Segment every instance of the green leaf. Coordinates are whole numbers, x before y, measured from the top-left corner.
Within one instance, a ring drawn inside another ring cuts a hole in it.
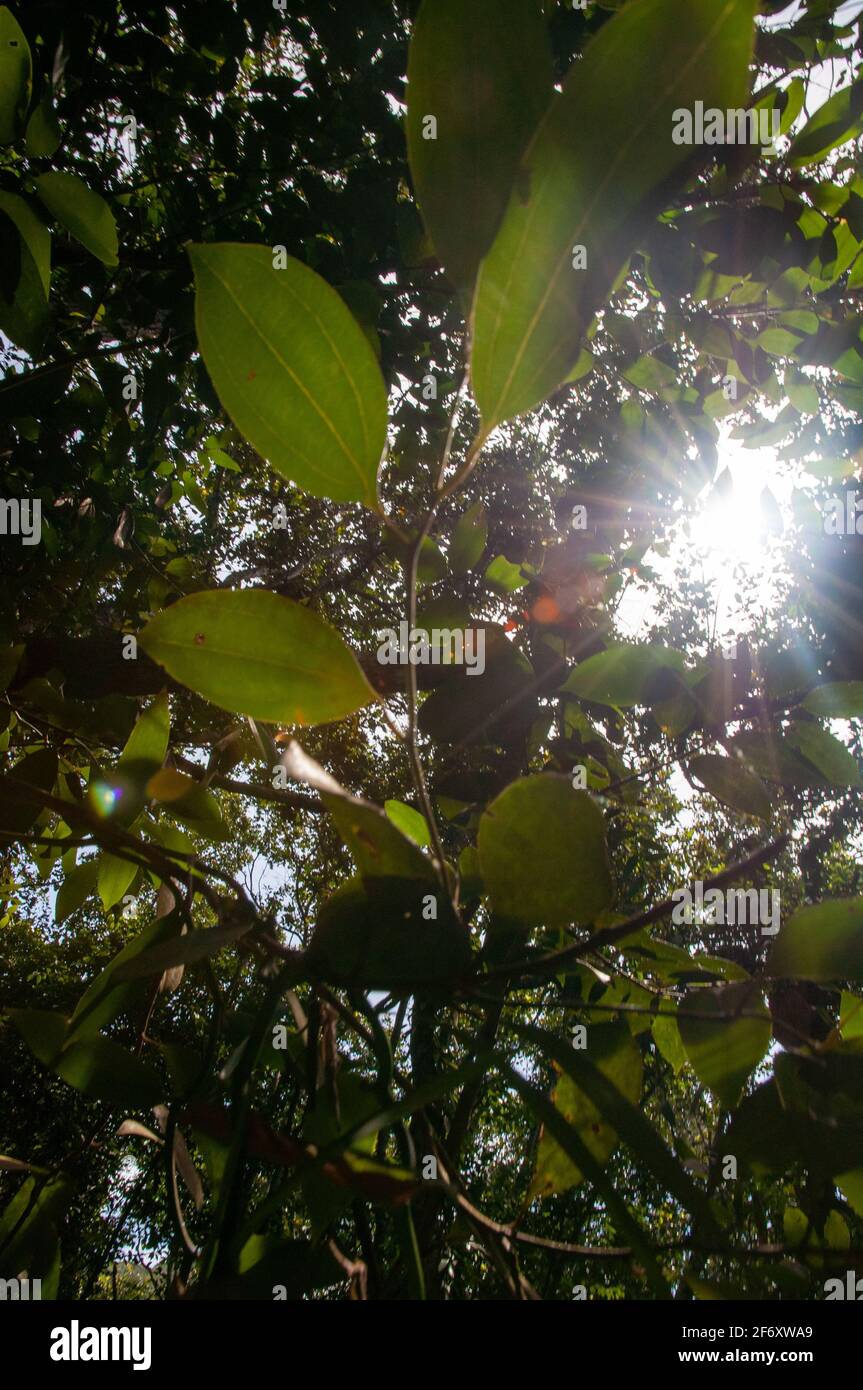
[[[836,1181],[846,1199],[851,1207],[859,1217],[863,1218],[863,1166],[838,1175]]]
[[[843,682],[819,686],[810,692],[802,702],[804,709],[816,716],[834,718],[854,718],[863,716],[863,682]]]
[[[782,928],[773,945],[767,964],[769,977],[819,981],[844,980],[863,982],[863,898],[831,900],[798,909]]]
[[[389,808],[400,803],[387,803],[387,814],[382,813],[378,807],[354,797],[323,792],[322,798],[353,857],[359,872],[364,878],[381,878],[394,877],[424,879],[436,885],[438,881],[431,861],[419,848],[421,841],[397,817],[391,814]],[[414,826],[414,816],[427,829],[424,819],[405,805],[402,810],[410,813],[410,826]]]
[[[66,1040],[68,1020],[65,1016],[55,1011],[31,1009],[9,1009],[6,1014],[36,1058],[46,1066],[51,1067],[61,1051]]]
[[[792,786],[823,787],[826,781],[816,769],[793,748],[785,737],[779,734],[751,732],[736,735],[728,741],[728,750],[755,774],[771,782],[785,783]]]
[[[98,869],[98,889],[103,908],[108,913],[124,895],[139,871],[139,865],[135,862],[106,853],[100,857]]]
[[[857,1037],[863,1037],[863,998],[843,989],[841,994],[839,1014],[842,1038],[848,1040]]]
[[[787,356],[793,353],[799,348],[801,340],[800,335],[793,332],[786,328],[775,327],[763,330],[756,339],[757,345],[769,354],[781,357]]]
[[[32,58],[30,48],[25,35],[8,7],[3,5],[0,9],[0,145],[7,145],[16,140],[22,126],[30,98],[32,78]]]
[[[557,926],[573,922],[590,922],[612,902],[613,894],[602,813],[587,792],[574,790],[569,778],[550,773],[519,779],[504,790],[489,807],[480,820],[478,843],[483,878],[499,915],[531,925]]]
[[[448,552],[448,560],[451,573],[455,575],[467,572],[477,564],[485,549],[488,531],[485,508],[482,502],[477,502],[470,507],[457,523]]]
[[[639,646],[631,644],[619,644],[582,661],[569,676],[561,691],[594,702],[622,708],[651,702],[657,677],[664,670],[683,671],[684,660],[681,654],[673,650],[656,645]]]
[[[34,109],[27,124],[26,135],[26,148],[28,156],[32,158],[51,158],[59,146],[62,138],[60,128],[49,96],[45,96]]]
[[[197,1296],[208,1299],[233,1300],[299,1301],[316,1289],[322,1289],[342,1281],[344,1276],[326,1244],[314,1245],[311,1241],[282,1239],[271,1234],[251,1236],[240,1252],[236,1274],[208,1281],[197,1290]]]
[[[58,891],[55,904],[55,923],[59,925],[83,904],[97,890],[97,878],[100,866],[100,857],[92,857],[77,865],[65,873],[64,880]]]
[[[581,1138],[601,1162],[601,1154],[592,1149],[591,1139],[600,1145],[603,1136],[623,1140],[656,1175],[662,1183],[698,1221],[704,1233],[715,1239],[721,1236],[704,1194],[698,1189],[639,1109],[643,1066],[641,1054],[636,1045],[628,1046],[622,1026],[618,1024],[592,1025],[587,1030],[587,1050],[576,1049],[545,1031],[532,1026],[515,1024],[518,1033],[539,1045],[566,1074],[558,1084],[554,1099],[560,1109],[561,1089],[566,1078],[572,1084],[565,1099],[580,1117],[575,1126],[584,1130]],[[593,1121],[591,1112],[600,1119],[599,1127]]]
[[[679,381],[678,373],[665,363],[650,355],[646,355],[622,371],[622,375],[637,388],[659,393],[664,387],[678,385]]]
[[[802,375],[798,377],[789,377],[786,373],[785,389],[789,399],[796,409],[802,414],[817,414],[820,408],[820,401],[817,386]]]
[[[564,379],[564,384],[574,384],[588,375],[595,365],[595,355],[587,349],[582,348],[573,366]]]
[[[138,638],[146,653],[180,682],[225,709],[275,723],[310,725],[340,719],[369,703],[374,695],[356,660],[337,632],[309,609],[278,595],[260,590],[221,590],[194,594],[182,599],[152,619]]]
[[[155,947],[179,935],[182,924],[179,914],[175,912],[158,918],[132,939],[91,982],[77,1004],[68,1025],[67,1039],[96,1033],[121,1014],[140,1003],[142,996],[140,987],[126,982],[128,977],[120,976],[119,971],[141,958]]]
[[[157,1071],[109,1039],[96,1035],[71,1042],[60,1054],[53,1067],[60,1078],[89,1097],[117,1105],[148,1109],[162,1098],[164,1087]]]
[[[724,1106],[733,1107],[739,1099],[745,1082],[766,1053],[772,1036],[771,1022],[758,987],[753,981],[688,990],[681,1002],[677,1020],[680,1034],[690,1062],[699,1079],[713,1092]],[[741,1012],[752,1013],[761,1010],[762,1017],[740,1017]]]
[[[580,1138],[598,1164],[605,1166],[619,1141],[618,1133],[605,1117],[606,1106],[597,1104],[597,1098],[587,1094],[578,1083],[588,1074],[588,1067],[579,1066],[579,1054],[567,1047],[565,1059],[562,1052],[557,1064],[567,1068],[558,1080],[552,1096],[555,1107]],[[615,1023],[590,1025],[588,1031],[589,1067],[606,1079],[620,1096],[635,1107],[641,1098],[643,1064],[640,1050],[625,1027]],[[529,1199],[565,1191],[582,1183],[585,1175],[547,1131],[543,1130],[540,1140],[535,1171],[530,1190]]]
[[[210,957],[236,942],[256,925],[254,917],[250,914],[223,926],[196,931],[180,936],[174,934],[167,940],[154,940],[147,949],[122,963],[115,961],[114,978],[119,981],[129,981],[155,975],[178,966],[191,964]]]
[[[365,887],[350,879],[322,908],[306,954],[307,962],[316,974],[335,984],[365,988],[409,991],[424,987],[452,982],[469,971],[471,956],[468,934],[458,921],[439,885],[436,890],[428,881],[390,877],[365,880]]]
[[[288,256],[284,268],[274,269],[272,251],[266,247],[226,243],[192,245],[189,250],[196,281],[196,322],[199,348],[222,405],[242,434],[276,471],[314,495],[340,501],[359,501],[377,510],[377,473],[386,438],[387,407],[385,385],[372,348],[341,296],[309,267]]]
[[[738,1107],[726,1136],[724,1150],[758,1171],[783,1172],[792,1164],[802,1163],[818,1175],[845,1173],[859,1163],[860,1133],[857,1127],[830,1125],[801,1111],[788,1109],[783,1106],[775,1080],[770,1080],[745,1097]]]
[[[468,744],[524,741],[538,713],[537,682],[531,665],[497,627],[485,625],[485,669],[480,675],[476,672],[467,673],[464,667],[452,669],[447,678],[421,705],[419,723],[421,731],[444,743]]]
[[[521,565],[509,561],[502,555],[498,555],[488,566],[485,572],[485,578],[492,587],[504,593],[512,593],[524,587],[528,582],[527,578],[523,575]]]
[[[605,1174],[603,1164],[598,1162],[578,1131],[566,1121],[555,1105],[528,1082],[504,1058],[494,1058],[496,1067],[512,1088],[518,1093],[566,1155],[575,1168],[594,1184],[621,1236],[630,1241],[644,1266],[647,1278],[656,1296],[666,1299],[672,1296],[653,1254],[650,1243],[638,1223],[631,1217],[626,1204],[618,1195],[613,1184]]]
[[[197,833],[212,840],[221,841],[230,837],[230,832],[222,818],[217,800],[207,789],[190,777],[170,767],[163,767],[149,779],[146,788],[147,794],[165,807],[170,815]]]
[[[753,815],[765,820],[769,819],[771,808],[771,799],[765,786],[757,776],[749,772],[734,760],[716,755],[702,755],[690,760],[688,767],[689,773],[704,785],[709,792],[725,805],[749,815]]]
[[[387,800],[384,805],[385,812],[394,825],[407,837],[422,847],[428,847],[431,841],[429,828],[425,819],[417,810],[398,800]]]
[[[802,723],[789,730],[786,736],[788,744],[802,754],[832,786],[847,787],[859,786],[861,780],[857,761],[839,740],[815,723]]]
[[[744,101],[753,36],[754,0],[638,0],[606,22],[564,81],[562,94],[553,101],[528,148],[503,223],[479,271],[473,310],[472,384],[486,435],[499,423],[532,408],[558,386],[576,362],[585,333],[660,202],[692,176],[693,149],[673,142],[674,111],[702,100],[706,106],[737,107]],[[579,269],[578,247],[586,249],[587,269]]]
[[[116,223],[110,208],[103,198],[89,189],[82,179],[75,175],[53,171],[39,176],[34,182],[37,194],[50,213],[89,251],[108,266],[116,266],[118,262],[118,243]]]
[[[676,1018],[668,1013],[658,1013],[652,1023],[652,1035],[658,1051],[671,1066],[676,1076],[685,1064],[687,1059]]]
[[[292,777],[311,786],[319,792],[355,862],[359,873],[366,880],[393,878],[424,880],[435,887],[440,883],[431,859],[423,854],[414,840],[397,827],[392,818],[374,805],[350,794],[324,768],[308,755],[295,740],[290,740],[282,755],[282,763]]]
[[[60,1244],[57,1226],[67,1211],[73,1187],[68,1177],[61,1173],[51,1177],[45,1182],[36,1177],[28,1178],[19,1188],[0,1217],[0,1267],[5,1277],[25,1271],[29,1279],[41,1279],[41,1296],[43,1300],[56,1298],[60,1271]]]
[[[424,0],[414,23],[408,59],[408,106],[406,126],[409,162],[416,192],[429,233],[452,281],[458,286],[471,286],[480,260],[490,246],[509,199],[520,156],[553,95],[551,54],[540,7],[531,0]]]
[[[852,138],[863,128],[863,84],[856,82],[838,91],[820,106],[792,143],[787,157],[793,169],[820,162],[830,150]]]
[[[164,693],[159,696],[140,714],[122,751],[118,770],[122,771],[124,767],[133,766],[139,775],[157,772],[164,763],[169,743],[170,719],[168,696]]]
[[[0,190],[0,212],[9,217],[17,229],[21,240],[21,267],[18,282],[11,302],[0,296],[0,327],[14,343],[32,356],[39,352],[48,323],[48,299],[50,276],[51,238],[48,229],[25,200],[15,194]]]

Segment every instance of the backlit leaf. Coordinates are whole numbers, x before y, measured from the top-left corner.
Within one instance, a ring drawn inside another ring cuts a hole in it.
[[[771,1040],[771,1022],[758,987],[752,982],[741,982],[710,988],[691,989],[684,996],[676,1019],[688,1058],[700,1080],[728,1107],[735,1105],[746,1081],[766,1052]]]
[[[693,149],[672,142],[673,112],[702,100],[706,106],[737,107],[744,100],[753,35],[755,0],[641,0],[627,6],[604,25],[564,80],[562,94],[552,102],[526,152],[504,220],[478,275],[473,312],[472,383],[486,434],[499,423],[534,407],[564,379],[576,360],[590,321],[612,286],[662,197],[668,197],[672,182],[685,182],[692,168]],[[580,268],[579,246],[586,252],[586,268]]]
[[[0,9],[0,145],[7,145],[14,141],[20,132],[29,101],[32,77],[32,56],[27,39],[9,8],[3,5]]]
[[[820,981],[837,980],[863,981],[863,898],[828,900],[815,905],[799,908],[783,927],[773,944],[767,965],[769,976]]]
[[[354,657],[337,632],[308,608],[281,596],[261,590],[220,590],[190,595],[155,616],[139,636],[141,647],[176,679],[222,708],[276,723],[311,725],[339,719],[368,703],[374,696]]]
[[[192,245],[190,252],[196,283],[196,322],[199,348],[222,405],[243,435],[277,472],[315,495],[339,501],[358,501],[377,509],[377,473],[386,435],[386,393],[378,363],[365,335],[339,294],[309,267],[288,256],[284,267],[275,269],[269,247],[225,243]]]
[[[88,251],[109,266],[118,265],[118,243],[116,223],[110,208],[103,198],[88,188],[82,179],[72,174],[52,171],[38,177],[35,181],[36,192],[46,208]]]
[[[590,922],[612,901],[613,891],[605,841],[603,814],[587,792],[574,790],[568,778],[545,773],[515,781],[495,799],[481,818],[478,842],[483,877],[498,914],[531,925],[553,926],[573,922]]]
[[[420,207],[435,246],[452,281],[469,287],[481,258],[489,248],[507,204],[521,153],[553,95],[551,57],[544,20],[536,0],[424,0],[414,24],[408,60],[408,109],[406,127],[409,161]]]

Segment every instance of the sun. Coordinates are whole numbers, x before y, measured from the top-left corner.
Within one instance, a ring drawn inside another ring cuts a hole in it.
[[[712,638],[748,630],[754,617],[774,607],[785,570],[782,548],[782,531],[790,518],[793,479],[777,460],[772,449],[749,450],[727,436],[720,441],[720,459],[715,479],[707,487],[692,512],[676,521],[664,547],[646,557],[659,585],[673,586],[675,574],[702,581],[710,596],[709,628]],[[628,590],[618,610],[618,620],[628,640],[639,641],[657,616],[656,591],[649,584]]]

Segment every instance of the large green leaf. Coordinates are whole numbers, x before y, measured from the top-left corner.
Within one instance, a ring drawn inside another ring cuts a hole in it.
[[[736,107],[744,103],[753,37],[755,0],[640,0],[609,20],[573,67],[526,152],[500,231],[479,270],[473,313],[472,383],[486,434],[500,422],[534,407],[565,378],[578,356],[588,326],[661,200],[692,173],[693,150],[672,141],[673,113],[700,100],[707,106]],[[587,268],[578,268],[577,246],[586,248]]]
[[[413,28],[408,63],[408,107],[406,127],[409,160],[417,196],[431,237],[453,283],[471,285],[480,260],[490,246],[509,199],[520,156],[553,95],[551,56],[539,0],[424,0]]]
[[[639,1107],[641,1092],[642,1057],[638,1047],[627,1042],[622,1026],[618,1024],[592,1025],[587,1030],[587,1049],[576,1049],[546,1031],[533,1026],[515,1024],[519,1035],[533,1041],[565,1073],[556,1090],[555,1103],[563,1110],[564,1093],[569,1107],[581,1117],[581,1123],[598,1142],[604,1129],[606,1136],[622,1140],[650,1167],[663,1184],[701,1223],[703,1233],[716,1237],[720,1234],[705,1197],[675,1158]],[[543,1135],[534,1186],[540,1177],[544,1143],[548,1137]],[[589,1115],[592,1110],[601,1120],[600,1130],[590,1124]],[[552,1148],[552,1168],[560,1156],[554,1153]],[[565,1079],[571,1083],[566,1093],[562,1090]],[[590,1148],[590,1138],[585,1134],[585,1141]]]
[[[709,792],[725,805],[739,811],[765,819],[770,819],[771,800],[766,788],[759,778],[732,759],[715,755],[705,754],[692,759],[688,766],[689,773],[703,784]]]
[[[533,925],[555,926],[575,922],[590,922],[611,903],[613,895],[602,813],[587,792],[574,790],[569,779],[552,773],[520,779],[505,789],[489,807],[480,820],[478,843],[482,872],[496,911],[504,917]]]
[[[414,808],[398,800],[390,799],[385,802],[384,808],[387,816],[401,833],[421,847],[428,847],[431,842],[429,827],[424,817]]]
[[[728,741],[728,747],[733,756],[740,758],[742,765],[758,776],[770,781],[784,783],[792,786],[821,787],[827,785],[826,780],[806,758],[801,756],[798,751],[783,734],[748,731],[736,735]]]
[[[516,742],[524,740],[538,714],[537,682],[531,665],[499,629],[489,624],[483,626],[485,637],[485,670],[468,672],[463,668],[452,668],[445,679],[421,705],[419,717],[420,730],[441,742],[457,744]]]
[[[485,550],[488,529],[485,508],[482,502],[478,501],[469,508],[460,518],[455,528],[448,554],[449,568],[453,575],[461,574],[472,568],[479,560]]]
[[[160,941],[155,939],[148,949],[123,962],[116,962],[115,978],[120,981],[136,980],[205,959],[234,944],[255,926],[255,917],[251,913],[238,915],[236,919],[222,926],[194,931],[186,935],[178,936],[175,932],[169,939]]]
[[[68,1039],[97,1033],[100,1029],[141,1000],[142,992],[137,983],[138,974],[130,984],[131,975],[119,975],[120,971],[141,959],[157,946],[179,936],[183,922],[177,912],[158,918],[132,939],[92,981],[78,1002],[69,1022],[67,1033]],[[159,974],[160,967],[156,966],[150,974]]]
[[[222,818],[217,800],[209,791],[194,779],[170,767],[163,767],[147,781],[146,793],[164,807],[168,814],[197,833],[216,842],[229,838],[230,833]]]
[[[858,81],[838,91],[820,106],[792,143],[788,156],[792,168],[798,168],[821,161],[830,150],[852,138],[863,128],[863,83]]]
[[[784,1108],[775,1080],[771,1079],[743,1099],[735,1114],[723,1145],[724,1151],[735,1155],[739,1161],[756,1169],[780,1173],[793,1164],[802,1163],[820,1175],[840,1174],[854,1168],[859,1162],[862,1137],[858,1128],[828,1124],[799,1111]]]
[[[71,1042],[60,1054],[53,1067],[59,1077],[89,1097],[113,1104],[148,1109],[161,1098],[164,1088],[158,1073],[145,1062],[107,1038],[94,1036]]]
[[[747,1079],[766,1053],[771,1037],[771,1022],[758,987],[754,982],[748,981],[711,988],[697,988],[688,991],[681,1002],[677,1020],[680,1033],[688,1058],[700,1080],[728,1107],[735,1105]],[[758,1017],[741,1016],[744,1012]]]
[[[832,786],[847,787],[859,787],[861,779],[856,759],[840,741],[816,723],[801,723],[787,733],[788,744],[802,754]]]
[[[27,39],[7,5],[0,8],[0,146],[12,143],[20,132],[29,102],[32,78],[32,56]]]
[[[100,857],[92,857],[67,870],[62,883],[57,893],[55,905],[55,923],[59,925],[76,910],[96,891],[100,862]]]
[[[495,1064],[503,1077],[523,1099],[577,1170],[595,1185],[616,1228],[623,1238],[631,1242],[640,1259],[655,1295],[661,1298],[671,1298],[670,1291],[663,1275],[657,1264],[650,1244],[639,1224],[635,1221],[604,1170],[604,1164],[598,1161],[583,1137],[574,1126],[569,1124],[553,1102],[533,1087],[506,1059],[494,1057]]]
[[[122,899],[139,871],[139,867],[136,862],[107,853],[100,857],[98,869],[98,889],[103,909],[108,912]]]
[[[618,644],[587,658],[572,671],[562,688],[562,692],[595,702],[623,708],[650,702],[659,689],[657,683],[663,671],[672,670],[683,671],[684,659],[680,653],[656,644],[641,646],[633,644]]]
[[[24,199],[15,194],[0,190],[0,212],[11,220],[20,238],[20,274],[11,301],[0,295],[0,327],[14,343],[32,355],[37,353],[43,340],[48,321],[48,299],[50,276],[51,239],[49,230]]]
[[[46,95],[34,108],[27,124],[26,133],[26,147],[28,156],[32,158],[51,158],[61,143],[62,135],[50,96]]]
[[[52,171],[38,177],[35,181],[36,192],[47,209],[84,247],[108,266],[116,266],[118,262],[118,243],[116,223],[110,208],[103,198],[89,189],[82,179],[72,174]]]
[[[273,252],[267,247],[226,244],[196,244],[189,249],[196,281],[196,322],[199,348],[222,405],[243,435],[277,472],[317,496],[343,501],[357,500],[377,509],[377,472],[386,437],[386,390],[375,355],[359,325],[338,293],[310,268],[289,256],[283,268],[274,268]]]
[[[855,681],[830,684],[820,686],[810,692],[803,701],[803,707],[811,713],[819,717],[842,718],[854,718],[863,716],[863,682]]]
[[[359,873],[365,878],[398,877],[428,880],[431,884],[438,881],[432,862],[420,849],[418,840],[401,825],[397,816],[382,813],[378,807],[354,797],[323,792],[322,797],[355,861]],[[425,826],[425,820],[413,811],[414,816]],[[411,811],[407,806],[402,811]]]
[[[333,983],[379,989],[410,991],[421,987],[453,981],[467,972],[471,958],[468,931],[457,921],[447,897],[426,880],[391,877],[348,882],[323,906],[306,955],[315,972]]]
[[[419,828],[427,828],[424,819],[414,810],[397,802],[388,802],[386,813],[373,804],[350,794],[337,780],[303,750],[296,740],[291,740],[283,751],[281,761],[288,773],[297,780],[304,782],[319,792],[355,862],[358,872],[365,881],[390,878],[423,881],[436,888],[439,881],[433,862],[420,848]],[[407,825],[415,828],[410,831],[398,822],[408,812]],[[394,815],[391,808],[398,808]]]
[[[153,617],[138,639],[146,652],[180,682],[225,709],[276,723],[310,725],[339,719],[368,703],[374,695],[355,659],[337,632],[309,609],[278,595],[260,590],[221,590],[190,595]]]
[[[149,770],[150,775],[162,768],[168,748],[170,727],[169,697],[164,693],[158,697],[140,714],[124,747],[119,762],[120,769],[131,765],[142,772]]]
[[[840,980],[863,982],[863,898],[842,900],[830,900],[798,909],[784,926],[773,944],[767,965],[769,976],[819,981]]]
[[[44,1184],[38,1176],[30,1177],[22,1184],[0,1216],[0,1277],[15,1277],[24,1270],[29,1279],[39,1279],[41,1283],[40,1295],[43,1300],[56,1298],[60,1269],[60,1244],[57,1226],[67,1212],[72,1190],[70,1179],[63,1173],[52,1175]]]
[[[588,1032],[589,1059],[593,1068],[612,1084],[618,1094],[633,1105],[638,1105],[641,1095],[643,1065],[640,1050],[626,1027],[613,1023],[590,1025]],[[602,1107],[584,1091],[572,1073],[578,1065],[569,1056],[567,1052],[568,1069],[559,1078],[552,1097],[556,1108],[579,1136],[596,1161],[603,1166],[607,1162],[619,1141],[619,1135],[609,1122]],[[583,1182],[584,1174],[550,1133],[543,1129],[530,1191],[531,1198],[564,1191]]]

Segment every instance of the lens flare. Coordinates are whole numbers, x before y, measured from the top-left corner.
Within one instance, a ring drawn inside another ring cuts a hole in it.
[[[123,788],[99,781],[93,784],[90,790],[90,799],[92,807],[100,817],[106,818],[112,815],[123,797]]]

